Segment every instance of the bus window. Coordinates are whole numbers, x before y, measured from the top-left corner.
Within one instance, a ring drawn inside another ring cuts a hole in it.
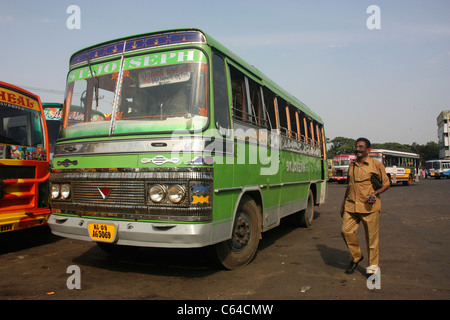
[[[246,76],[234,67],[230,66],[230,70],[232,86],[233,108],[233,116],[235,120],[240,120],[261,127],[266,127],[266,116],[263,107],[264,105],[261,96],[261,92],[259,84]]]
[[[305,125],[305,121],[303,112],[297,111],[296,114],[298,118],[298,125],[299,129],[298,133],[299,137],[299,141],[306,142],[307,142],[306,138]]]
[[[286,114],[287,130],[287,135],[290,139],[292,137],[292,133],[293,133],[291,125],[291,116],[289,112],[289,107],[290,106],[286,105],[285,110]]]
[[[2,138],[0,142],[19,145],[27,147],[38,147],[43,148],[43,129],[41,123],[41,113],[32,113],[27,110],[23,111],[18,109],[11,109],[10,113],[5,111],[1,118],[3,131],[0,136]]]
[[[325,138],[324,129],[322,125],[320,125],[321,138],[322,144],[322,155],[325,159],[327,158],[326,149],[326,145]]]
[[[314,128],[313,128],[315,135],[315,140],[316,144],[315,145],[320,148],[320,137],[318,125],[314,120]]]
[[[306,130],[305,129],[306,135],[307,143],[310,144],[314,145],[315,142],[314,137],[314,133],[312,120],[306,117],[304,119]]]
[[[262,102],[260,86],[254,81],[248,78],[248,91],[250,100],[249,100],[251,112],[253,114],[252,121],[254,124],[260,127],[266,127],[266,118],[265,113],[263,109],[263,104]]]
[[[316,144],[316,140],[314,134],[314,127],[313,122],[311,119],[309,122],[310,125],[308,129],[310,130],[309,133],[310,131],[311,140],[311,144],[314,145]]]
[[[246,101],[245,78],[243,74],[236,69],[230,65],[230,72],[232,91],[232,105],[233,115],[234,119],[243,121],[247,121],[249,117],[248,116]]]
[[[279,126],[278,121],[278,117],[276,103],[276,98],[275,94],[268,89],[267,88],[263,88],[264,99],[264,103],[266,107],[268,116],[268,121],[269,121],[268,125],[271,130],[278,130]]]
[[[289,136],[294,139],[298,140],[299,135],[299,131],[298,122],[296,117],[297,113],[295,108],[293,106],[289,106],[287,112],[289,113],[290,127],[290,134]]]
[[[319,147],[322,151],[323,147],[322,149],[322,143],[321,143],[322,141],[319,129],[319,126],[316,122],[315,126],[316,130],[317,143],[317,147]]]
[[[300,141],[301,141],[301,136],[300,121],[299,112],[295,111],[295,121],[297,132],[297,140]]]
[[[230,127],[229,107],[228,102],[227,84],[225,64],[223,58],[217,54],[213,54],[213,72],[214,106],[215,123],[220,132],[225,135],[222,129],[229,129]]]
[[[286,110],[287,104],[287,102],[283,99],[279,97],[277,98],[278,104],[279,115],[280,125],[280,133],[287,136],[288,134],[288,123]]]
[[[308,126],[308,122],[305,116],[303,117],[304,133],[305,139],[305,143],[309,143]]]

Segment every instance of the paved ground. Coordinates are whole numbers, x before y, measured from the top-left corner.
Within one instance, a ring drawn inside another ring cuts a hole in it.
[[[46,227],[11,233],[0,234],[0,300],[111,299],[132,299],[171,300],[175,299],[228,300],[243,300],[356,299],[368,300],[389,299],[432,299],[445,300],[450,299],[450,208],[450,180],[427,179],[409,187],[398,185],[392,187],[382,196],[383,206],[381,218],[380,289],[368,289],[364,273],[365,263],[352,275],[344,274],[344,270],[349,261],[349,255],[341,237],[339,210],[346,185],[330,184],[327,204],[316,209],[316,217],[311,229],[293,228],[285,222],[279,227],[264,234],[255,260],[249,265],[238,270],[230,271],[218,270],[210,267],[205,256],[205,250],[151,249],[143,250],[138,258],[117,259],[101,251],[94,243],[72,240],[53,236]],[[81,274],[81,289],[68,289],[66,283],[71,274],[67,274],[67,268],[72,265],[79,266]],[[363,242],[363,227],[358,234]]]

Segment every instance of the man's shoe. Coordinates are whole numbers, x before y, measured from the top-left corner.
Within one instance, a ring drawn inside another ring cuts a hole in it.
[[[360,260],[356,262],[351,261],[349,265],[345,271],[346,274],[352,274],[356,268],[358,264],[358,263],[362,261],[364,257],[362,256]]]
[[[366,273],[367,275],[376,274],[379,272],[379,267],[376,265],[370,265],[370,266],[366,268]]]

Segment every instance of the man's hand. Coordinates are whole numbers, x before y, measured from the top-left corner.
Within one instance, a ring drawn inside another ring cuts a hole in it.
[[[377,193],[375,192],[373,192],[370,196],[369,194],[368,201],[370,204],[374,204],[376,201],[376,197]]]

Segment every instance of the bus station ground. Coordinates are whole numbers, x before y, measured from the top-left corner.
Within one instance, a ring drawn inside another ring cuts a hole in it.
[[[294,228],[286,220],[278,227],[263,234],[257,255],[251,264],[233,271],[222,270],[212,267],[206,258],[206,249],[144,249],[137,255],[126,258],[118,258],[105,253],[94,243],[61,238],[51,234],[47,226],[11,233],[0,234],[0,300],[228,300],[250,301],[258,300],[450,300],[450,179],[424,179],[410,186],[395,185],[382,195],[382,210],[380,224],[380,266],[379,289],[368,287],[365,272],[367,261],[363,229],[361,224],[359,234],[366,259],[359,265],[354,273],[350,275],[343,273],[351,258],[340,234],[341,219],[339,213],[346,185],[329,183],[327,204],[316,208],[316,217],[310,229]],[[74,280],[71,266],[78,266],[79,272],[78,283]],[[80,284],[80,289],[73,288],[75,283]],[[72,285],[72,289],[68,289],[68,282]]]

